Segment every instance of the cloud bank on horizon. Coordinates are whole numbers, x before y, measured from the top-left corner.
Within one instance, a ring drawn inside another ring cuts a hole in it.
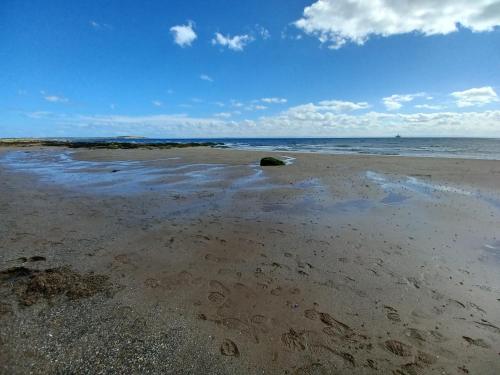
[[[0,83],[0,102],[4,102],[0,119],[0,136],[111,136],[127,134],[156,137],[190,138],[195,137],[312,137],[387,136],[471,136],[500,137],[500,102],[497,92],[500,88],[500,0],[423,0],[419,1],[369,0],[306,0],[297,8],[255,5],[252,13],[244,6],[238,16],[228,13],[227,4],[209,6],[200,0],[198,8],[160,3],[130,21],[82,13],[81,30],[70,24],[60,25],[50,18],[44,19],[52,27],[44,29],[37,23],[22,34],[23,21],[18,19],[15,6],[5,12],[11,27],[0,52],[10,51],[9,59],[0,62],[0,69],[7,73]],[[111,0],[110,10],[117,10],[120,2]],[[76,32],[80,37],[78,46],[71,44]],[[60,17],[72,9],[56,9]],[[38,17],[38,9],[33,9],[31,22]],[[27,50],[15,50],[22,40]],[[129,13],[138,14],[132,7]]]

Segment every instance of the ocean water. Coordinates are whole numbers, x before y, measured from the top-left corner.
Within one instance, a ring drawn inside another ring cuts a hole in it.
[[[151,142],[203,142],[207,141],[224,143],[227,147],[239,149],[296,152],[305,152],[337,154],[396,155],[422,157],[437,157],[500,160],[500,138],[494,139],[470,138],[285,138],[223,139],[147,139],[101,138],[98,140],[107,141],[134,142],[140,143]]]

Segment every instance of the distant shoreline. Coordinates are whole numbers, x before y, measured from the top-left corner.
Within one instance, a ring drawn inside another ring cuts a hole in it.
[[[160,143],[154,142],[142,142],[138,143],[114,141],[110,142],[106,141],[97,141],[93,142],[85,141],[65,141],[34,139],[0,139],[0,147],[35,147],[39,146],[46,147],[59,147],[78,148],[101,149],[138,149],[142,148],[159,149],[181,148],[194,147],[208,147],[223,146],[219,143],[213,142],[190,142],[186,143],[176,142],[164,142]]]

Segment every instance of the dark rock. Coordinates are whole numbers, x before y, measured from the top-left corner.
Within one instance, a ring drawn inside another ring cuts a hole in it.
[[[265,157],[261,159],[260,164],[262,166],[278,166],[285,165],[285,163],[281,160],[277,159],[273,157]]]

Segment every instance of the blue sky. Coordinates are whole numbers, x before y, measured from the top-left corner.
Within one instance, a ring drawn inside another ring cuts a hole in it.
[[[274,0],[237,2],[228,0],[112,1],[43,1],[3,0],[0,8],[0,137],[100,136],[135,135],[158,137],[389,136],[399,133],[409,136],[477,136],[500,137],[500,5],[500,0],[426,0],[405,2],[353,0]]]

